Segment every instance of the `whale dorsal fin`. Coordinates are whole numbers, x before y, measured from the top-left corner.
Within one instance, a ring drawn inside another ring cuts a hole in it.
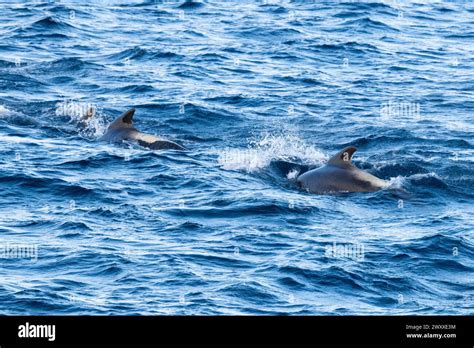
[[[135,111],[134,107],[123,113],[123,114],[110,124],[109,128],[113,129],[122,128],[132,128],[133,126],[133,118]]]
[[[354,146],[349,146],[340,151],[335,155],[329,159],[328,164],[329,164],[341,167],[344,166],[352,166],[352,164],[351,160],[353,155],[357,150]]]

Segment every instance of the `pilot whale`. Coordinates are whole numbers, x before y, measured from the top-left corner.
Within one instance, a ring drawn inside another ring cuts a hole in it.
[[[351,161],[353,155],[357,150],[353,145],[345,148],[332,157],[325,165],[319,168],[308,171],[300,175],[297,179],[297,184],[303,189],[312,193],[321,194],[335,192],[374,192],[388,186],[387,182],[372,175],[354,166]]]
[[[135,141],[141,146],[156,150],[169,149],[184,150],[184,147],[170,140],[152,135],[143,133],[133,127],[133,118],[135,111],[134,107],[124,113],[110,124],[104,135],[98,140],[114,143],[118,143],[124,141]]]

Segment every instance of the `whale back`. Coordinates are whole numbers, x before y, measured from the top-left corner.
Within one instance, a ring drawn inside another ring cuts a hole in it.
[[[344,192],[373,192],[382,188],[387,184],[382,180],[354,166],[351,161],[353,155],[357,150],[354,146],[349,146],[340,151],[336,154],[322,167],[304,173],[298,177],[297,182],[301,188],[308,190],[309,192],[322,194],[323,193],[346,191]]]
[[[125,112],[110,124],[107,130],[99,140],[111,142],[132,141],[136,141],[141,146],[156,150],[168,149],[185,150],[184,147],[174,142],[154,135],[143,133],[133,127],[133,118],[135,111],[134,107]]]

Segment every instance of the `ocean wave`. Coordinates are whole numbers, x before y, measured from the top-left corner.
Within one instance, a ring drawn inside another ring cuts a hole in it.
[[[134,93],[143,93],[150,92],[155,90],[153,86],[144,84],[140,85],[129,85],[119,88],[119,91],[123,92]]]
[[[379,52],[379,50],[376,46],[366,43],[362,43],[351,41],[346,42],[336,43],[332,44],[326,43],[311,45],[311,49],[315,51],[321,51],[325,50],[334,51],[339,51],[346,52],[346,54],[363,54],[367,52]]]
[[[273,294],[273,291],[264,288],[262,285],[255,282],[248,283],[238,284],[229,285],[219,291],[224,293],[234,298],[238,301],[242,299],[247,299],[247,301],[251,301],[257,304],[260,303],[274,303],[279,300],[279,297]]]
[[[66,22],[60,19],[53,16],[47,16],[37,20],[30,25],[30,28],[45,30],[54,29],[59,29],[63,30],[68,29],[73,27]]]
[[[438,189],[445,189],[449,187],[436,173],[430,172],[432,173],[416,174],[405,176],[401,175],[393,177],[389,180],[389,188],[393,189],[412,188],[422,187],[426,189],[428,187]]]
[[[88,70],[101,69],[102,67],[101,65],[84,60],[84,58],[72,57],[65,58],[61,58],[50,62],[42,63],[39,67],[41,72],[46,73],[48,72],[57,74],[61,72],[67,72],[69,73],[84,70]]]
[[[0,118],[12,116],[17,114],[18,113],[13,110],[11,110],[3,105],[0,105]]]
[[[379,30],[385,32],[383,33],[390,32],[400,32],[397,28],[391,26],[381,21],[375,20],[368,17],[362,17],[364,18],[353,19],[345,21],[341,26],[347,31],[356,29],[357,30]]]
[[[178,6],[178,8],[183,9],[196,9],[204,7],[204,3],[196,1],[190,0],[185,0],[183,3]]]
[[[24,174],[16,174],[18,175],[0,176],[0,184],[15,184],[24,189],[34,190],[45,193],[55,193],[63,197],[71,196],[69,197],[93,196],[95,195],[94,190],[82,186],[69,183],[67,181],[43,177],[36,177]]]
[[[136,46],[132,48],[128,48],[112,54],[106,55],[106,59],[112,62],[120,62],[127,65],[134,61],[146,61],[148,60],[153,61],[159,59],[175,59],[177,60],[182,58],[182,55],[175,52],[169,51],[164,51],[148,48],[144,48]]]
[[[420,264],[420,267],[425,267],[427,263],[430,264],[435,261],[441,268],[448,268],[452,267],[459,270],[465,271],[473,268],[462,264],[453,256],[456,256],[456,252],[462,250],[466,255],[470,257],[474,256],[474,250],[473,246],[468,244],[467,240],[462,239],[447,235],[439,234],[434,234],[416,239],[410,240],[410,243],[397,244],[392,247],[410,256],[412,260],[412,264],[415,264],[413,258],[418,258],[418,261],[423,260],[423,264]]]

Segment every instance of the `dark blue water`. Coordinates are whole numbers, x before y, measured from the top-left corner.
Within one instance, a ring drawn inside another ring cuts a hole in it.
[[[474,307],[474,189],[474,3],[467,1],[270,1],[260,2],[50,1],[0,2],[0,201],[0,314],[472,314]],[[302,169],[321,165],[334,153],[348,145],[356,145],[355,164],[390,183],[389,188],[378,192],[314,195],[298,190],[293,180]],[[97,141],[110,121],[132,106],[136,108],[136,128],[173,139],[190,151],[150,151],[135,144],[109,145]],[[78,120],[91,105],[97,110],[93,120],[84,127]]]

